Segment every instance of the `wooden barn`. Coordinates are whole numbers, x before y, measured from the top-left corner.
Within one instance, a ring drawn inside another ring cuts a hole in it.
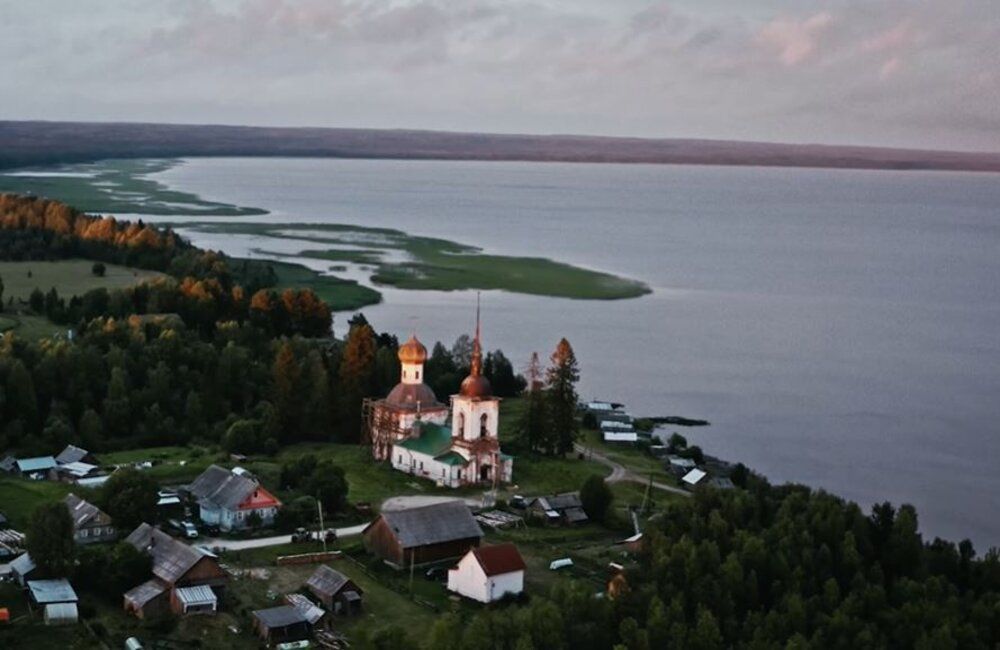
[[[321,603],[326,610],[338,614],[348,614],[360,612],[363,592],[350,578],[326,565],[320,565],[305,583],[306,589]]]
[[[217,602],[213,589],[221,589],[228,582],[228,576],[218,563],[216,558],[173,538],[148,524],[143,523],[127,537],[126,541],[137,549],[151,556],[153,562],[151,579],[124,594],[124,608],[141,619],[171,611],[176,614],[217,611]]]
[[[253,627],[257,634],[270,647],[283,643],[291,643],[309,639],[312,635],[312,626],[304,615],[296,607],[286,605],[271,608],[253,611]]]
[[[483,533],[465,502],[456,500],[406,509],[383,512],[363,531],[365,547],[372,553],[398,568],[414,565],[430,564],[460,557],[470,549],[479,545]]]

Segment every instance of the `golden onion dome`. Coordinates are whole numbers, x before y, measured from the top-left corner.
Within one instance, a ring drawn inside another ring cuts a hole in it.
[[[489,380],[485,377],[479,374],[471,374],[465,378],[461,384],[459,394],[464,397],[475,398],[486,398],[491,396],[492,390]]]
[[[409,340],[399,347],[398,352],[398,358],[401,363],[406,364],[424,364],[427,358],[427,349],[415,336],[411,336]]]

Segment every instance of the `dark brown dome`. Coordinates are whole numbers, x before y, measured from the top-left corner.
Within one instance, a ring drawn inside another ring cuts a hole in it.
[[[429,409],[441,406],[437,400],[436,396],[431,388],[424,384],[409,384],[399,383],[392,390],[386,398],[386,402],[394,407],[416,410],[419,402],[420,408]]]
[[[401,363],[408,364],[423,364],[427,358],[427,349],[415,336],[411,336],[409,340],[399,347],[398,352],[398,358]]]
[[[492,392],[491,384],[487,378],[478,374],[471,374],[463,380],[460,389],[459,394],[464,397],[477,398],[483,398],[490,397]]]

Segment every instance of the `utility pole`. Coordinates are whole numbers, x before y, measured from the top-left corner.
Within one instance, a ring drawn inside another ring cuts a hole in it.
[[[409,586],[409,590],[412,595],[413,589],[414,567],[414,557],[415,549],[411,549],[411,560],[410,567]]]
[[[326,537],[324,533],[323,517],[321,500],[319,498],[319,494],[317,494],[317,504],[319,519],[319,529],[317,535],[321,538],[323,545],[323,550],[325,554],[327,551]]]

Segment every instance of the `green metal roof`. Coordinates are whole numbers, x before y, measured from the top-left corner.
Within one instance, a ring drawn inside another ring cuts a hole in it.
[[[401,441],[396,445],[412,451],[432,456],[436,456],[450,450],[451,444],[451,432],[450,428],[430,423],[419,423],[420,435]]]
[[[469,463],[459,452],[450,451],[446,453],[435,457],[435,460],[445,464],[456,466],[459,465],[463,466]]]
[[[512,455],[501,452],[499,455],[502,460],[510,460],[514,459],[514,456]]]

